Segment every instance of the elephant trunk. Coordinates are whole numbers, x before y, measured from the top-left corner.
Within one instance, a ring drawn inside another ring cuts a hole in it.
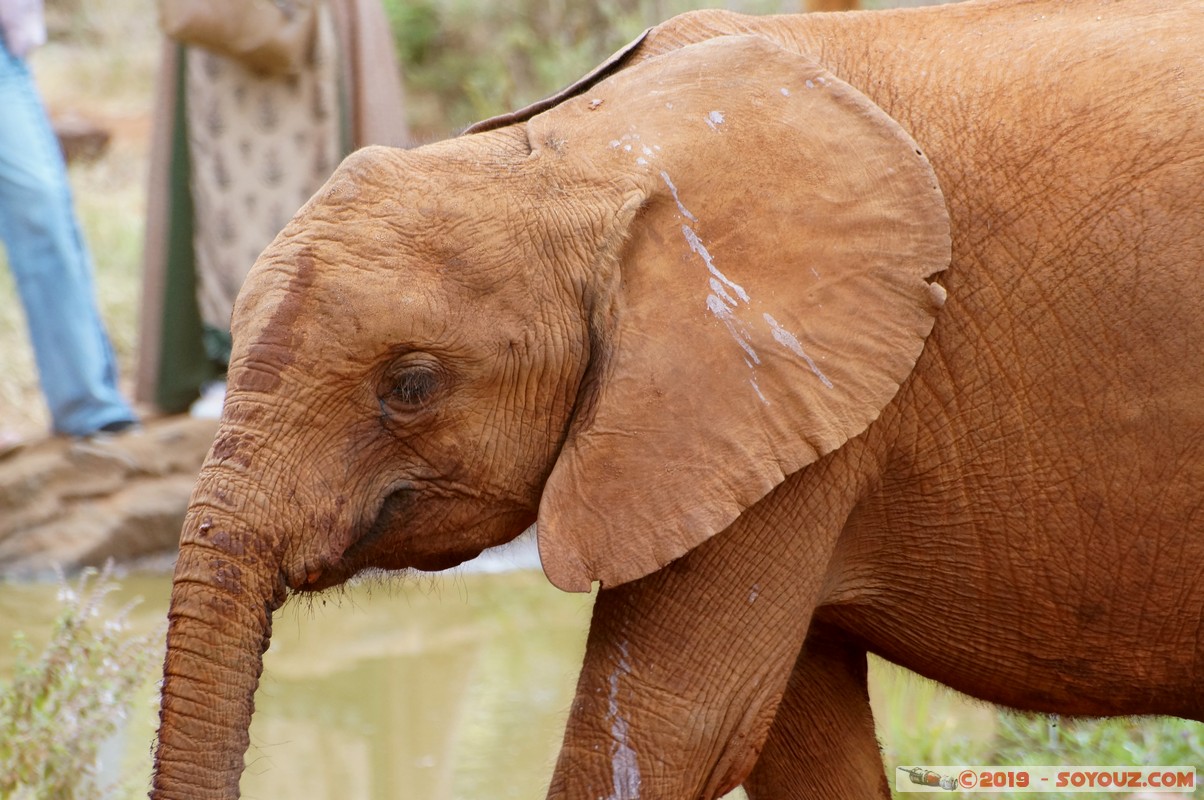
[[[274,548],[251,544],[257,541],[234,515],[216,513],[212,504],[204,501],[207,486],[221,486],[211,473],[209,481],[202,475],[186,518],[172,587],[157,748],[151,795],[154,800],[238,798],[256,690],[271,632],[272,612],[281,605],[287,593]]]

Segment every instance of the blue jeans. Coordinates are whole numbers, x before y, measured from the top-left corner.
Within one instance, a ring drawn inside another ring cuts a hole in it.
[[[137,419],[118,390],[115,358],[96,303],[90,256],[76,221],[63,157],[26,63],[11,54],[0,39],[0,239],[4,243],[27,320],[42,390],[48,404],[54,432],[79,436],[91,434],[104,425]]]

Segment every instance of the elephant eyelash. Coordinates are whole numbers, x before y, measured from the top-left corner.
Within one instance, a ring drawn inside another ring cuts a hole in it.
[[[413,367],[403,371],[396,378],[390,397],[393,401],[402,405],[417,408],[425,407],[430,401],[439,385],[439,377],[435,371],[427,367]]]
[[[426,358],[397,365],[385,376],[379,391],[379,405],[383,419],[402,418],[424,411],[432,404],[445,382],[443,373],[438,364]]]

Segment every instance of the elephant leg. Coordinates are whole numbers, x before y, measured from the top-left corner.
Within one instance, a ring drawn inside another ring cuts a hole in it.
[[[789,679],[785,692],[757,764],[744,785],[751,800],[864,800],[875,797],[890,800],[890,791],[883,767],[868,696],[866,650],[847,642],[837,631],[821,627],[810,632]]]
[[[737,588],[732,581],[715,580],[716,564],[698,568],[708,544],[648,578],[598,593],[587,644],[586,655],[549,796],[558,800],[634,800],[641,797],[714,799],[740,784],[755,762],[809,621],[807,602],[783,610],[756,596],[765,584],[750,578]]]
[[[560,800],[628,800],[639,797],[707,799],[720,797],[743,782],[755,764],[807,632],[835,546],[857,491],[838,457],[795,475],[724,531],[675,562],[643,579],[598,592],[587,650],[561,753],[548,796]]]

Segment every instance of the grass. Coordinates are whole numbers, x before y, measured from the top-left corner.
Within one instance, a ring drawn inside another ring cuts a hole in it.
[[[888,780],[893,788],[896,767],[951,765],[1018,767],[1052,765],[1087,766],[1195,766],[1199,779],[1204,776],[1204,724],[1168,717],[1090,719],[1019,713],[978,701],[871,656],[871,694]],[[1001,798],[1026,797],[1027,793],[1004,792],[993,795]],[[1047,798],[1084,796],[1046,792]],[[1139,796],[1119,793],[1110,796],[1119,798]]]
[[[101,778],[100,748],[126,718],[132,693],[149,681],[161,636],[131,636],[127,619],[129,607],[107,614],[103,608],[104,597],[116,589],[107,569],[97,577],[95,571],[87,571],[73,584],[63,583],[57,598],[61,606],[48,643],[38,655],[21,633],[13,639],[14,661],[12,679],[0,687],[0,797],[28,800],[94,800],[129,793],[128,787],[105,784]]]

